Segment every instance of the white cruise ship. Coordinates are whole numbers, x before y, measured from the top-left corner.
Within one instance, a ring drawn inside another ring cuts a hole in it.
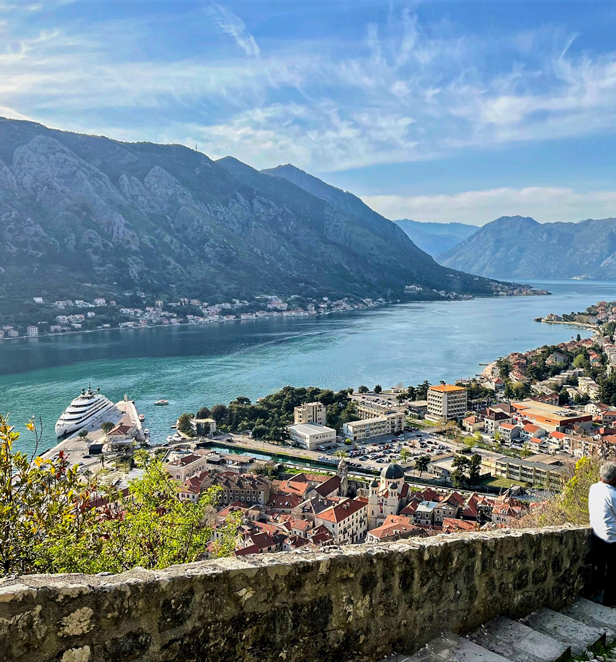
[[[101,393],[99,388],[94,392],[89,386],[88,389],[83,389],[80,395],[71,402],[55,424],[55,432],[58,438],[63,438],[75,432],[88,425],[115,407],[113,403]]]

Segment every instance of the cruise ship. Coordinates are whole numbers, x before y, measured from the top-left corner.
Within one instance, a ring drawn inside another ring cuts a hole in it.
[[[71,402],[55,424],[55,432],[58,438],[64,438],[73,433],[90,424],[97,418],[115,408],[115,406],[110,400],[100,393],[100,389],[93,391],[89,386],[88,389],[83,389],[80,395]]]

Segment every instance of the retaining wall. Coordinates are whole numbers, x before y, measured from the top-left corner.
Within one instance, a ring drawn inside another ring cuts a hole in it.
[[[0,661],[58,661],[67,662],[181,661],[218,662],[314,661],[343,662],[376,660],[393,651],[413,652],[445,628],[461,634],[503,612],[518,617],[544,605],[557,609],[583,591],[588,582],[589,528],[557,527],[549,529],[460,534],[374,545],[349,546],[326,552],[295,552],[206,561],[157,571],[138,569],[118,575],[38,575],[0,580]]]

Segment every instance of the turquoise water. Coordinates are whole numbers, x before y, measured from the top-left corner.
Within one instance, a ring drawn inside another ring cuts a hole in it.
[[[533,318],[552,312],[560,313],[580,310],[600,299],[616,299],[616,283],[588,281],[535,282],[551,290],[554,296],[484,299],[456,302],[414,303],[319,318],[260,320],[195,327],[136,329],[0,342],[0,411],[9,412],[11,421],[20,429],[31,414],[42,417],[45,428],[45,447],[53,444],[53,424],[79,390],[90,383],[115,401],[126,394],[136,400],[155,441],[164,440],[178,414],[244,396],[255,399],[288,384],[339,388],[380,383],[383,387],[424,381],[453,380],[480,372],[483,364],[509,352],[567,340],[579,331],[567,326],[535,323]],[[20,440],[22,448],[31,450],[32,441],[24,434]],[[156,407],[152,404],[161,397],[170,401],[169,407]]]

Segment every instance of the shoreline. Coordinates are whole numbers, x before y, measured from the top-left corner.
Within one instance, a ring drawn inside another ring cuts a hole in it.
[[[599,331],[598,325],[592,325],[586,324],[579,322],[569,321],[551,320],[547,320],[542,318],[534,320],[539,323],[569,326],[573,328],[578,328],[593,331],[596,335]]]
[[[511,297],[528,297],[553,295],[547,290],[534,293],[502,295],[498,294],[490,295],[472,295],[468,298],[463,297],[452,299],[445,297],[430,299],[423,298],[379,303],[370,306],[364,305],[345,310],[334,310],[316,313],[307,313],[303,315],[275,316],[266,316],[249,319],[235,319],[229,320],[222,319],[214,321],[196,324],[187,323],[169,324],[151,324],[126,327],[115,326],[107,328],[85,329],[78,329],[32,336],[0,337],[0,346],[3,341],[35,340],[80,334],[88,334],[113,331],[123,331],[146,330],[161,328],[169,329],[174,328],[199,327],[207,327],[240,322],[244,323],[287,319],[310,318],[317,318],[337,314],[345,314],[384,308],[391,306],[422,303],[453,303],[469,301],[476,299],[493,299],[498,300]]]

